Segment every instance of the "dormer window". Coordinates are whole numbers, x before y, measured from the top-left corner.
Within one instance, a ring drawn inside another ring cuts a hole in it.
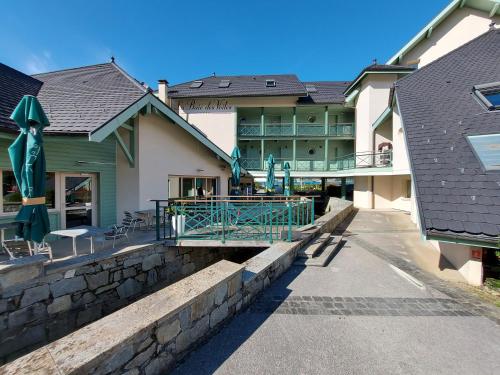
[[[190,86],[190,88],[199,88],[203,85],[203,81],[197,80],[198,81],[193,81]]]
[[[480,161],[485,171],[500,171],[500,134],[488,134],[486,135],[472,135],[467,137],[468,140],[473,149],[476,156]]]
[[[276,87],[276,81],[273,79],[266,79],[266,87]]]
[[[305,87],[306,87],[306,91],[309,93],[313,93],[317,92],[316,86],[311,84],[306,84]]]
[[[494,82],[496,83],[491,83],[479,85],[474,86],[474,93],[481,103],[485,105],[487,109],[491,111],[500,109],[500,82]]]
[[[221,88],[227,88],[229,87],[231,83],[230,80],[221,80],[219,83],[218,87]]]

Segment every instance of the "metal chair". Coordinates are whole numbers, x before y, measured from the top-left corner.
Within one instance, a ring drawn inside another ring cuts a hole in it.
[[[45,240],[40,243],[34,243],[34,246],[32,250],[34,254],[46,254],[48,255],[51,262],[52,262],[53,258],[52,250],[50,244],[48,244]]]
[[[141,225],[143,224],[147,224],[145,220],[141,218],[137,217],[135,217],[128,211],[124,211],[125,219],[123,220],[127,220],[128,223],[132,225],[132,230],[134,233],[136,225],[138,225],[140,230]]]
[[[112,231],[105,233],[105,239],[108,240],[113,240],[113,248],[115,248],[116,239],[117,240],[121,238],[126,238],[128,241],[128,230],[130,229],[131,225],[124,226],[126,225],[119,226],[115,225],[112,230]]]
[[[4,248],[7,252],[10,258],[11,259],[15,259],[27,256],[32,256],[33,252],[29,243],[30,242],[20,239],[14,239],[10,240],[4,240],[2,244]]]

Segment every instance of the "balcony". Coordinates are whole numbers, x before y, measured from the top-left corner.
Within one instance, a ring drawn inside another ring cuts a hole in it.
[[[354,123],[339,123],[335,124],[331,124],[328,126],[328,130],[329,136],[340,137],[354,137],[355,135],[355,128]]]
[[[292,136],[293,134],[293,124],[269,124],[265,126],[265,135],[268,136]]]
[[[261,124],[260,123],[256,123],[252,124],[238,125],[238,135],[240,136],[253,137],[258,137],[262,135],[261,132]]]
[[[299,171],[324,171],[325,169],[325,162],[324,160],[304,159],[297,159],[296,162],[296,170]]]
[[[335,159],[329,162],[329,170],[334,171],[346,170],[350,169],[361,168],[371,168],[392,167],[392,151],[388,150],[389,151],[375,153],[371,152],[362,152],[350,154],[340,158]]]
[[[355,135],[355,127],[354,123],[341,123],[331,124],[325,129],[324,124],[318,123],[296,123],[296,132],[294,132],[294,126],[292,123],[274,124],[264,124],[264,135],[262,132],[262,128],[260,123],[247,123],[245,124],[238,125],[238,136],[244,138],[278,137],[336,137],[353,138]]]

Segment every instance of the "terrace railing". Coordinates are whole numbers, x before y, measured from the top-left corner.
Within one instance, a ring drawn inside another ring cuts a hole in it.
[[[344,137],[353,137],[355,136],[355,132],[354,123],[338,123],[336,124],[331,124],[328,128],[329,136]]]
[[[259,123],[255,123],[253,124],[249,124],[239,125],[238,128],[238,135],[241,136],[249,136],[254,137],[261,136],[261,124]]]
[[[293,134],[293,124],[266,124],[265,127],[265,135],[268,136],[292,136]]]
[[[325,160],[321,160],[306,158],[297,158],[296,161],[296,170],[299,171],[324,171],[325,165]]]
[[[325,136],[325,128],[323,124],[305,123],[297,123],[297,135],[302,136]]]
[[[371,168],[392,167],[392,151],[386,151],[384,152],[360,152],[347,155],[330,161],[329,166],[330,170],[342,170],[358,168]]]
[[[249,170],[259,170],[262,168],[261,165],[261,158],[242,158],[241,161],[241,165],[244,169]]]
[[[238,196],[236,197],[214,197],[203,199],[182,199],[170,201],[160,200],[155,200],[157,213],[156,228],[157,239],[161,240],[162,230],[161,214],[165,211],[170,218],[166,223],[172,222],[172,231],[177,239],[208,240],[216,240],[224,243],[229,240],[242,241],[269,241],[270,243],[281,238],[281,233],[286,230],[288,242],[292,240],[292,229],[314,223],[314,198],[275,196]]]

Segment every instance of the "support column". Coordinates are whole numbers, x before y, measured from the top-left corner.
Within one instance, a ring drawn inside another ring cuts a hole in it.
[[[321,187],[323,194],[326,190],[326,178],[321,178]]]
[[[297,129],[296,112],[296,107],[293,107],[293,120],[292,118],[293,124],[293,135],[296,136],[297,134]]]
[[[347,192],[346,189],[346,179],[347,178],[343,177],[341,179],[341,197],[342,199],[346,199]]]
[[[325,136],[327,136],[329,135],[329,131],[328,127],[329,127],[328,123],[329,119],[328,106],[325,106],[324,119],[324,126]]]
[[[266,169],[264,167],[264,162],[265,158],[264,153],[264,147],[265,143],[264,139],[261,139],[261,170],[262,170]]]
[[[261,107],[261,115],[260,132],[261,136],[265,136],[265,122],[264,111],[264,107]]]
[[[328,138],[325,139],[324,150],[324,169],[326,172],[329,168],[328,164],[329,164],[328,156],[329,152],[329,142]]]
[[[297,170],[296,153],[296,139],[293,139],[292,144],[292,151],[293,165],[291,167],[294,169],[292,170]]]

